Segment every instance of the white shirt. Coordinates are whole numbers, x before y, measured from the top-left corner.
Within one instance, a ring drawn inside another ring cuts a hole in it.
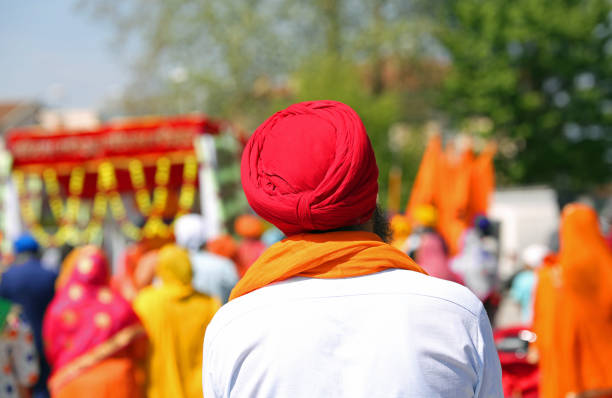
[[[467,289],[457,284],[411,271],[394,269],[364,276],[339,279],[294,278],[265,287],[231,301],[217,312],[206,332],[203,359],[204,398],[237,397],[285,397],[289,398],[338,397],[357,398],[390,397],[474,397],[503,398],[500,365],[487,316],[480,301]]]

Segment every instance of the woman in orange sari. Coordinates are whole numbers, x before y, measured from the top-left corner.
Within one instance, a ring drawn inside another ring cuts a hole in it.
[[[138,360],[144,357],[146,349],[146,335],[138,318],[127,301],[109,287],[110,272],[106,257],[101,249],[93,246],[87,246],[79,249],[68,258],[54,297],[45,316],[43,328],[43,335],[46,345],[46,354],[52,369],[49,385],[52,397],[62,398],[81,397],[100,398],[105,397],[122,398],[141,396],[140,380],[144,377],[138,369]]]
[[[612,253],[607,246],[599,228],[597,215],[594,210],[584,204],[570,204],[563,210],[560,234],[560,248],[559,259],[561,270],[560,309],[557,327],[559,343],[556,354],[556,361],[563,365],[559,371],[558,382],[561,396],[572,393],[576,396],[612,397],[612,367],[610,363],[612,356]]]

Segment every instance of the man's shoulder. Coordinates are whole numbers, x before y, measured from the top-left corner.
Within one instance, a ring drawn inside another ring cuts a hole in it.
[[[297,277],[265,287],[233,300],[222,307],[216,315],[209,327],[211,337],[230,324],[239,324],[240,319],[258,312],[264,313],[277,310],[294,302],[304,302],[310,300],[319,304],[340,299],[347,300],[364,298],[386,302],[405,306],[408,311],[415,307],[414,303],[418,301],[421,308],[426,308],[434,312],[438,309],[449,308],[469,318],[478,318],[482,311],[482,304],[474,294],[466,288],[456,283],[408,270],[394,269],[363,276],[338,279],[322,279]]]

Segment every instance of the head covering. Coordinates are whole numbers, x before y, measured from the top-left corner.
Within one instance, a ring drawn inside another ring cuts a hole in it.
[[[17,238],[17,239],[14,243],[14,248],[15,254],[18,254],[28,252],[36,252],[39,250],[39,246],[37,242],[33,236],[29,234],[23,234]]]
[[[201,216],[196,214],[190,214],[179,217],[175,223],[174,229],[174,233],[177,245],[190,250],[199,250],[205,241],[205,230],[204,223]]]
[[[565,381],[563,395],[570,391],[578,393],[591,390],[612,388],[612,366],[601,366],[612,358],[612,320],[609,315],[612,304],[612,254],[608,248],[601,233],[596,212],[587,205],[575,203],[566,206],[562,213],[560,233],[560,250],[559,257],[562,278],[561,291],[561,323],[557,328],[561,336],[561,342],[557,348],[558,354],[556,360],[567,365],[562,372],[559,379]]]
[[[483,215],[480,215],[476,217],[475,221],[475,225],[478,229],[482,235],[489,235],[491,232],[491,225],[492,225],[490,221],[487,217]]]
[[[157,268],[156,273],[164,284],[180,285],[182,286],[191,285],[192,274],[192,270],[188,252],[184,249],[172,244],[168,244],[159,251]]]
[[[544,258],[549,254],[549,250],[546,246],[539,244],[533,244],[526,247],[523,251],[521,255],[522,262],[532,268],[537,268],[542,265]]]
[[[414,212],[413,217],[417,224],[426,227],[430,227],[432,228],[436,226],[438,216],[437,211],[435,207],[431,205],[421,205],[416,208]]]
[[[161,285],[147,287],[140,291],[133,302],[134,308],[142,321],[149,338],[150,347],[147,358],[147,374],[146,397],[202,397],[202,346],[206,327],[221,304],[217,299],[195,292],[191,284],[192,271],[188,251],[173,244],[169,244],[160,249],[157,273],[162,281]]]
[[[69,381],[77,377],[88,369],[126,346],[137,336],[142,336],[144,331],[130,304],[108,286],[110,274],[107,258],[101,249],[93,246],[87,246],[79,249],[77,258],[72,260],[75,264],[72,268],[72,272],[65,283],[59,285],[55,296],[49,307],[44,320],[43,333],[46,344],[46,354],[53,371],[49,384],[52,390],[56,390]]]
[[[56,291],[58,290],[66,284],[71,276],[76,265],[79,255],[81,248],[75,248],[65,257],[62,263],[59,271],[59,275],[55,282]]]
[[[321,231],[362,224],[370,219],[376,206],[378,169],[370,141],[359,117],[349,106],[336,101],[314,101],[295,104],[275,114],[258,127],[249,140],[244,150],[241,165],[242,184],[248,201],[252,209],[263,218],[275,225],[288,236],[307,231]]]
[[[406,216],[399,214],[395,214],[391,219],[390,223],[394,238],[401,237],[407,237],[411,232],[411,226],[409,220]]]
[[[209,241],[208,241],[206,245],[206,249],[210,252],[230,259],[235,257],[238,249],[237,245],[234,239],[229,235],[221,235]]]
[[[257,217],[253,215],[248,214],[244,214],[237,218],[234,224],[234,229],[237,234],[244,238],[259,239],[263,233],[263,224],[261,220]]]

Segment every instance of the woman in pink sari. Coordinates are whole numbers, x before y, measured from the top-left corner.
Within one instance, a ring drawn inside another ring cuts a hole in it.
[[[143,327],[127,301],[109,286],[110,273],[106,257],[101,249],[93,246],[81,247],[71,259],[73,264],[67,264],[68,275],[57,287],[55,296],[48,309],[44,320],[43,335],[46,345],[46,354],[52,369],[49,386],[52,396],[60,398],[83,397],[98,398],[107,397],[120,398],[141,396],[140,380],[143,374],[139,371],[138,362],[145,356],[146,346],[146,338]]]

